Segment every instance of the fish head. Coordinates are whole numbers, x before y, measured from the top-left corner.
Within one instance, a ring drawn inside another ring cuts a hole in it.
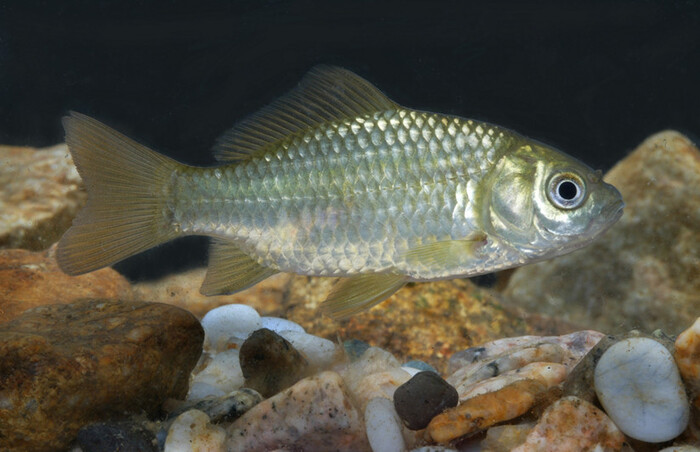
[[[528,261],[552,257],[572,251],[586,245],[606,230],[622,216],[624,203],[618,189],[602,181],[602,172],[594,170],[576,159],[543,144],[528,142],[503,155],[490,176],[491,192],[485,209],[488,221],[495,234],[517,250]]]

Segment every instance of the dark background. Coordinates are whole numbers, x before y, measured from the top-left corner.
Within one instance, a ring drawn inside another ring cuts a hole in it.
[[[651,134],[670,127],[696,138],[700,131],[700,6],[697,1],[456,1],[436,2],[294,1],[197,2],[147,1],[81,1],[11,2],[0,0],[0,144],[46,146],[63,141],[60,119],[69,109],[91,115],[149,146],[189,164],[214,164],[209,149],[220,133],[294,86],[308,69],[317,63],[336,64],[356,71],[403,105],[490,121],[553,145],[605,171]],[[117,267],[132,278],[149,277],[205,262],[204,239],[186,239],[131,258]]]

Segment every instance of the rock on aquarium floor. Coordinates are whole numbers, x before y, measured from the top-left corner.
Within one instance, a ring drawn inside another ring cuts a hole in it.
[[[700,219],[696,193],[700,174],[700,153],[689,139],[670,131],[654,134],[609,173],[627,203],[624,217],[601,240],[573,254],[520,269],[488,290],[462,280],[410,285],[370,311],[338,323],[319,315],[318,306],[330,289],[331,280],[280,274],[233,296],[202,297],[198,292],[205,270],[198,269],[152,282],[133,285],[111,268],[70,278],[57,268],[54,244],[85,200],[81,182],[64,146],[41,150],[0,147],[0,200],[0,451],[146,452],[215,451],[359,452],[444,451],[700,451],[700,318],[698,266]]]
[[[697,450],[700,435],[700,318],[674,340],[659,332],[648,336],[634,331],[616,338],[589,329],[559,336],[523,336],[496,340],[452,354],[442,373],[423,361],[403,361],[389,352],[356,339],[338,343],[307,333],[300,324],[281,318],[260,316],[255,309],[238,303],[211,309],[200,322],[181,308],[155,303],[89,301],[35,308],[0,326],[0,383],[0,439],[7,450],[136,451],[462,451]]]

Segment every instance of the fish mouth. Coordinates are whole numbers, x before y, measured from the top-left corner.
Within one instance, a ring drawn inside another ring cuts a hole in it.
[[[587,229],[590,231],[594,231],[598,234],[606,230],[618,221],[623,216],[625,204],[623,200],[619,200],[610,204],[603,208],[597,217],[592,221]]]

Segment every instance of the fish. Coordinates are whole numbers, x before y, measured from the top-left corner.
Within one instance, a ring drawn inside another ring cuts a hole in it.
[[[58,244],[57,261],[63,272],[73,276],[105,267],[180,236],[195,235],[211,236],[208,268],[200,291],[207,296],[241,291],[279,272],[339,277],[322,306],[322,313],[338,320],[362,312],[389,297],[407,283],[469,277],[556,257],[589,244],[622,216],[624,203],[618,190],[602,180],[602,174],[558,150],[503,127],[471,119],[406,108],[391,100],[371,83],[348,70],[330,65],[313,67],[294,89],[224,133],[213,149],[219,166],[196,167],[183,164],[152,150],[88,116],[74,112],[63,118],[67,145],[88,193],[88,200]]]

